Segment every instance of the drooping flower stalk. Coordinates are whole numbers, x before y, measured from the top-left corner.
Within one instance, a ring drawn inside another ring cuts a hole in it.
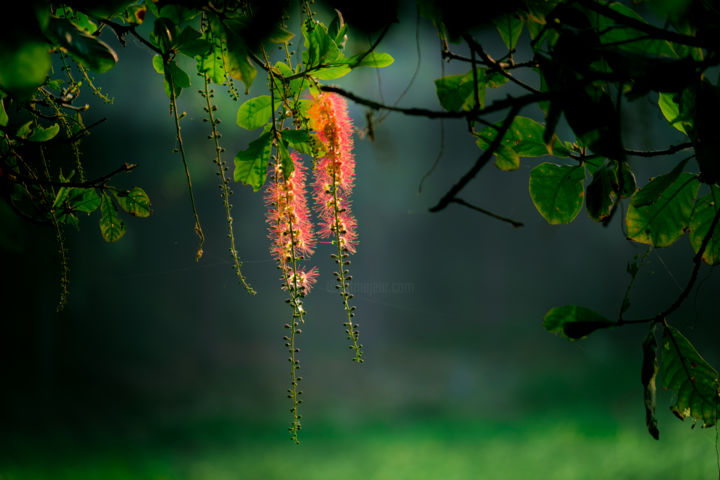
[[[352,125],[348,117],[346,103],[343,97],[330,93],[323,93],[314,97],[313,102],[308,111],[310,126],[314,131],[324,151],[324,155],[315,166],[315,180],[313,184],[316,201],[316,207],[320,217],[320,238],[331,238],[337,249],[331,256],[339,267],[335,275],[337,279],[336,287],[340,292],[346,316],[346,333],[351,343],[350,347],[354,352],[354,362],[363,363],[362,346],[359,342],[359,332],[357,323],[353,322],[355,308],[348,303],[354,297],[350,292],[349,283],[352,278],[348,268],[350,264],[349,256],[356,251],[357,240],[356,221],[350,210],[350,196],[354,185],[355,163],[353,152]]]
[[[310,258],[315,249],[315,240],[306,199],[305,169],[297,155],[292,155],[294,169],[286,179],[280,160],[276,162],[271,172],[271,178],[266,191],[267,210],[266,215],[271,243],[270,251],[277,263],[284,289],[288,291],[290,296],[288,302],[293,310],[292,321],[284,326],[290,331],[284,338],[289,355],[291,383],[287,393],[291,401],[292,424],[289,429],[292,439],[298,444],[298,433],[301,428],[301,416],[297,410],[302,401],[298,383],[303,379],[298,374],[300,364],[296,354],[301,350],[296,346],[296,336],[302,332],[300,327],[304,322],[303,298],[308,294],[311,287],[316,281],[317,268],[303,269],[299,263]]]

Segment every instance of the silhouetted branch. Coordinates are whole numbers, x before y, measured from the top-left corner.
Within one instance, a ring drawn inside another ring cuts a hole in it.
[[[124,163],[124,164],[111,172],[96,179],[82,182],[65,182],[48,180],[36,179],[8,173],[7,178],[12,181],[45,186],[62,187],[87,188],[94,188],[102,186],[111,178],[116,175],[123,172],[128,173],[136,168],[137,164]]]
[[[522,222],[516,221],[507,217],[502,216],[478,206],[471,204],[460,198],[455,198],[450,201],[453,203],[457,203],[484,214],[499,220],[512,224],[512,226],[516,228],[523,227],[524,225]]]
[[[482,168],[492,157],[499,146],[515,118],[521,109],[523,105],[513,105],[510,111],[499,128],[497,134],[490,144],[487,149],[485,149],[471,169],[447,192],[435,206],[429,209],[430,212],[436,212],[446,208],[449,203],[455,200],[456,195],[473,179]]]

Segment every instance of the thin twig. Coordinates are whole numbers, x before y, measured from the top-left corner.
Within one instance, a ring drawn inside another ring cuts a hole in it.
[[[9,180],[17,182],[46,186],[57,187],[88,188],[96,188],[105,185],[108,180],[117,174],[125,172],[126,173],[131,171],[137,167],[137,164],[124,163],[124,164],[111,172],[93,180],[80,182],[64,182],[31,178],[10,173],[7,176]]]
[[[499,128],[498,133],[487,148],[483,152],[473,166],[441,199],[435,206],[429,209],[430,212],[436,212],[446,208],[448,204],[454,200],[456,195],[473,179],[482,168],[492,157],[504,138],[512,123],[522,107],[521,105],[513,105],[510,111]]]
[[[525,226],[523,223],[500,215],[493,212],[485,209],[481,207],[471,204],[460,198],[453,198],[451,202],[460,204],[474,210],[504,222],[510,223],[513,227],[518,228]]]
[[[579,0],[579,3],[585,7],[613,20],[621,24],[648,34],[651,38],[663,39],[671,42],[708,49],[714,49],[715,46],[709,45],[701,39],[696,37],[683,34],[657,27],[635,18],[629,17],[605,5],[593,0]]]
[[[625,152],[628,155],[640,157],[651,157],[667,155],[671,155],[678,152],[692,147],[692,143],[688,142],[680,144],[671,146],[664,150],[650,151],[642,151],[630,150],[626,149]]]
[[[702,258],[708,246],[716,227],[720,221],[720,207],[716,212],[709,229],[703,240],[699,249],[693,259],[694,265],[691,275],[684,289],[670,306],[660,313],[650,318],[635,320],[626,320],[620,319],[617,325],[628,324],[651,323],[657,323],[661,322],[669,315],[678,309],[687,298],[695,283],[702,263]]]
[[[449,111],[440,111],[421,108],[406,108],[390,106],[360,97],[348,91],[338,87],[322,85],[318,87],[322,91],[337,93],[359,104],[364,105],[376,110],[388,110],[397,112],[412,116],[421,116],[429,118],[463,118],[474,120],[478,116],[496,112],[510,108],[518,107],[518,109],[530,104],[541,101],[547,100],[556,95],[556,92],[543,92],[536,94],[530,94],[517,97],[508,96],[506,99],[496,101],[482,109],[475,111],[461,111],[457,112]]]
[[[473,54],[471,58],[474,62],[474,53],[479,54],[485,65],[486,65],[492,70],[498,73],[506,78],[510,81],[533,93],[541,93],[541,91],[530,85],[516,78],[499,65],[490,55],[485,52],[481,44],[474,40],[471,35],[465,34],[463,37],[471,49],[471,54]]]

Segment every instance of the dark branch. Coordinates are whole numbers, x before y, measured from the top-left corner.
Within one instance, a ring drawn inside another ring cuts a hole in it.
[[[374,51],[385,36],[389,30],[391,24],[386,25],[386,26],[378,37],[368,50],[361,55],[350,67],[351,69],[357,67],[368,55]]]
[[[671,146],[664,150],[652,151],[646,151],[624,150],[627,155],[642,157],[651,157],[667,155],[671,155],[678,152],[692,147],[692,143],[687,142],[680,144]]]
[[[496,101],[482,109],[475,111],[463,111],[457,112],[432,110],[420,108],[406,108],[390,106],[360,97],[339,87],[322,85],[318,88],[322,91],[336,93],[345,97],[357,103],[371,108],[375,110],[386,110],[393,111],[413,116],[421,116],[429,118],[464,118],[470,120],[476,120],[477,116],[496,112],[515,107],[521,108],[527,105],[552,98],[557,93],[553,92],[543,92],[536,94],[530,94],[518,97],[513,97],[509,96],[505,99]]]
[[[137,25],[122,25],[109,20],[108,19],[93,17],[95,20],[112,28],[113,31],[122,45],[125,46],[126,44],[124,37],[129,33],[136,37],[139,41],[158,54],[163,55],[163,53],[160,49],[136,32]]]
[[[9,181],[26,183],[45,186],[62,187],[87,188],[94,188],[104,186],[109,179],[118,174],[123,172],[128,173],[136,168],[137,164],[124,163],[124,164],[113,171],[107,174],[90,181],[80,182],[64,182],[31,178],[18,175],[8,174]]]
[[[497,62],[485,52],[481,44],[476,41],[468,34],[462,36],[471,48],[471,53],[473,53],[472,59],[474,60],[474,53],[477,53],[488,67],[506,78],[510,81],[533,93],[541,93],[538,89],[516,78],[510,74]]]
[[[497,134],[486,150],[480,156],[473,166],[441,199],[435,206],[429,209],[430,212],[436,212],[446,208],[449,203],[455,201],[457,195],[477,174],[482,168],[492,157],[499,146],[510,127],[513,121],[521,109],[522,105],[513,105],[510,111],[499,128]]]
[[[714,49],[715,47],[696,37],[678,33],[654,26],[634,18],[629,17],[605,5],[593,0],[581,0],[578,2],[585,7],[613,20],[623,25],[630,27],[647,34],[653,38],[663,39],[671,42],[708,49]]]
[[[469,203],[460,198],[453,198],[451,202],[460,204],[496,219],[512,224],[512,226],[516,228],[523,227],[524,225],[523,223],[500,215],[490,211]]]
[[[687,298],[697,279],[700,268],[702,264],[702,258],[710,242],[716,227],[720,221],[720,207],[716,212],[712,221],[708,232],[705,236],[697,253],[693,259],[694,265],[690,278],[684,289],[672,304],[662,312],[650,318],[638,320],[626,320],[620,319],[617,325],[628,324],[651,323],[658,323],[664,321],[666,317],[677,310]]]

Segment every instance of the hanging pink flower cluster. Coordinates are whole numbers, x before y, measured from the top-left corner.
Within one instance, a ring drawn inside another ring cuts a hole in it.
[[[307,204],[305,177],[306,170],[300,158],[293,153],[294,170],[286,179],[280,163],[275,165],[271,180],[267,188],[265,198],[267,206],[266,216],[271,242],[271,253],[283,271],[286,284],[283,288],[297,289],[299,293],[307,294],[317,278],[317,268],[306,269],[298,266],[298,262],[309,259],[315,248],[315,238]]]
[[[348,117],[346,104],[343,97],[332,93],[323,93],[315,97],[308,111],[310,126],[315,132],[325,151],[325,156],[319,160],[315,168],[315,179],[313,186],[316,198],[316,206],[320,216],[319,235],[323,238],[336,237],[342,249],[346,249],[351,253],[355,253],[357,244],[356,221],[350,210],[350,198],[355,178],[355,162],[353,152],[352,125]]]

